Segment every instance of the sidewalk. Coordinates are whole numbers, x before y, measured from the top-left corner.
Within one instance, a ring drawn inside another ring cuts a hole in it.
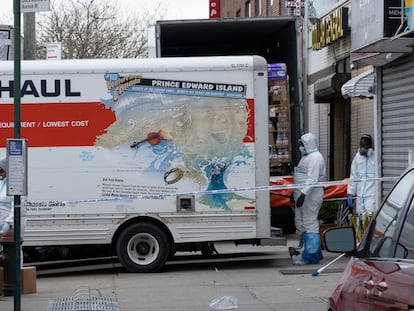
[[[195,311],[212,310],[208,305],[213,299],[224,296],[233,296],[237,298],[238,310],[298,310],[310,311],[325,310],[327,297],[331,294],[348,260],[343,258],[317,277],[312,277],[311,273],[337,256],[337,254],[324,253],[326,259],[318,266],[292,266],[287,250],[287,246],[267,247],[237,246],[226,244],[216,245],[218,252],[251,252],[252,256],[238,259],[227,257],[220,261],[214,261],[207,263],[199,261],[179,261],[169,262],[163,272],[139,274],[128,273],[117,267],[99,267],[95,270],[55,275],[37,275],[37,293],[21,296],[21,310],[46,311],[50,301],[60,297],[73,298],[75,291],[83,285],[89,287],[91,296],[113,298],[118,304],[120,311],[149,311],[156,310],[175,311],[190,310]],[[0,297],[0,311],[13,311],[14,297]],[[288,240],[288,246],[296,246],[294,240]],[[48,311],[59,311],[68,310],[61,308]]]

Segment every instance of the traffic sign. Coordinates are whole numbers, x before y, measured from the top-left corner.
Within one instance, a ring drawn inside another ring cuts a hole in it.
[[[7,195],[11,196],[14,195],[27,195],[27,139],[6,139],[7,147],[7,158],[8,162],[7,169]]]
[[[42,11],[49,11],[50,9],[50,0],[21,0],[21,5],[20,9],[21,13],[39,12]]]
[[[47,43],[46,46],[47,53],[46,58],[48,60],[60,60],[61,58],[61,43],[59,42],[56,42],[52,43]]]

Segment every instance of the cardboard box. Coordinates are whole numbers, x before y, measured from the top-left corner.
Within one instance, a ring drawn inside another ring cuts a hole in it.
[[[27,294],[36,293],[36,267],[32,266],[30,267],[23,267],[21,271],[21,294]],[[3,294],[4,272],[4,271],[3,267],[0,267],[0,296],[4,295]]]
[[[284,89],[280,89],[272,94],[272,99],[271,97],[272,102],[284,102],[286,105],[287,99],[287,91]]]
[[[36,293],[37,290],[36,285],[36,267],[34,266],[30,266],[26,267],[21,268],[21,294],[27,294]]]

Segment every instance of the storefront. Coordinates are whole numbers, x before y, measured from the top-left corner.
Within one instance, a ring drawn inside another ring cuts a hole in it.
[[[347,175],[347,168],[350,164],[350,147],[350,99],[345,99],[341,93],[341,86],[351,78],[350,59],[350,31],[348,23],[349,17],[349,1],[343,2],[316,21],[311,30],[312,45],[309,51],[308,105],[309,131],[315,133],[319,139],[320,150],[327,162],[327,173],[328,179],[333,180],[344,179]]]
[[[374,89],[374,126],[376,141],[376,150],[378,157],[378,168],[381,176],[398,176],[412,160],[414,149],[414,90],[412,86],[414,82],[414,59],[412,46],[414,42],[413,32],[407,26],[401,0],[362,1],[352,0],[351,5],[353,13],[351,38],[351,61],[359,65],[373,65],[375,78]],[[382,183],[382,195],[387,193],[392,183]]]
[[[381,153],[382,157],[382,174],[385,176],[394,176],[398,175],[406,168],[409,163],[413,162],[414,146],[414,55],[410,54],[382,67],[381,90],[382,101],[381,114],[381,127],[380,127],[382,147]],[[389,190],[390,184],[384,190]]]

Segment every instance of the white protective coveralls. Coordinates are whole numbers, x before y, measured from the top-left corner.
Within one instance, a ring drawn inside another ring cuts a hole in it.
[[[296,202],[302,193],[306,196],[301,207],[295,207],[295,222],[296,228],[305,246],[301,259],[304,264],[316,264],[323,258],[321,250],[319,230],[319,225],[318,214],[323,201],[323,185],[316,187],[305,187],[294,190],[294,198]],[[302,157],[294,171],[294,184],[311,184],[324,181],[326,169],[324,160],[322,155],[318,150],[318,146],[316,136],[310,132],[301,136],[300,140],[304,146],[304,150]]]
[[[365,215],[375,213],[378,207],[377,200],[377,187],[376,182],[371,182],[364,181],[360,182],[349,182],[347,189],[347,193],[356,196],[356,213],[358,214]],[[376,156],[374,150],[370,148],[366,157],[357,152],[351,164],[350,176],[350,180],[357,179],[377,178],[376,161]]]

